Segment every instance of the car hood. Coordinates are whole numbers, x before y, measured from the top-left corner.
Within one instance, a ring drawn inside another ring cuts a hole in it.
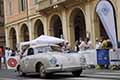
[[[57,60],[57,64],[59,64],[65,66],[76,65],[80,65],[80,57],[78,53],[50,53],[53,58],[54,56]]]

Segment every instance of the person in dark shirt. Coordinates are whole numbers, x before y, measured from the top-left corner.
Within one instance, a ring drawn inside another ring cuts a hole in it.
[[[15,56],[15,54],[16,54],[14,50],[12,50],[12,52],[11,56]]]

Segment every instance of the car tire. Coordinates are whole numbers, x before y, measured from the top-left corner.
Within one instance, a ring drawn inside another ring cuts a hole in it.
[[[17,70],[18,75],[23,76],[27,75],[25,74],[27,73],[22,72],[21,67],[20,69],[20,65]]]
[[[82,72],[82,69],[78,71],[73,71],[72,74],[74,77],[79,77]]]
[[[39,74],[41,78],[45,78],[46,76],[46,72],[45,68],[43,64],[40,65]]]

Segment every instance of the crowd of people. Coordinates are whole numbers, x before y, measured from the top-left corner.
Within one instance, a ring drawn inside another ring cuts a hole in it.
[[[93,45],[93,44],[89,38],[81,39],[80,37],[79,41],[76,41],[75,50],[76,51],[81,51],[89,49],[99,49],[97,50],[101,49],[105,49],[109,50],[109,49],[113,50],[113,47],[111,42],[109,38],[105,37],[100,37],[102,38],[96,38],[96,44],[94,48]],[[108,68],[109,66],[109,64],[99,64],[100,68]]]
[[[82,51],[88,49],[108,49],[112,49],[112,44],[110,40],[111,39],[105,38],[107,37],[104,37],[100,38],[96,38],[96,43],[95,48],[94,47],[92,41],[91,42],[90,38],[81,39],[83,38],[81,38],[75,42],[75,51]]]
[[[90,39],[88,38],[82,39],[84,38],[80,38],[78,42],[78,39],[75,43],[75,51],[80,51],[88,49],[93,49],[93,45]]]
[[[83,38],[85,39],[81,38],[75,42],[74,51],[81,51],[89,49],[111,49],[112,47],[111,41],[107,38],[105,37],[103,38],[96,38],[96,44],[94,48],[92,41],[91,42],[90,38]],[[16,51],[11,49],[7,47],[4,49],[4,52],[2,57],[0,57],[1,58],[3,58],[5,63],[6,61],[7,60],[9,56],[13,56],[17,55],[21,56],[23,53],[18,50],[16,50]],[[58,45],[61,46],[62,51],[70,51],[71,48],[69,42],[64,43]],[[24,50],[23,51],[24,53]]]
[[[96,39],[96,49],[112,49],[113,47],[111,42],[110,39],[109,39],[105,37],[101,39]]]
[[[2,64],[2,63],[7,64],[7,61],[10,56],[14,56],[19,55],[18,51],[11,49],[7,47],[3,48],[0,48],[0,69]]]

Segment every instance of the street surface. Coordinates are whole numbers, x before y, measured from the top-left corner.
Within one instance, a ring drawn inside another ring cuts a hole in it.
[[[73,77],[71,73],[59,73],[52,75],[49,77],[45,79],[43,79],[39,78],[39,75],[37,74],[29,74],[23,77],[24,76],[19,76],[16,74],[18,73],[12,70],[7,70],[3,69],[5,70],[0,70],[0,80],[120,80],[120,70],[113,70],[115,71],[111,70],[100,70],[90,69],[84,70],[80,77]]]

